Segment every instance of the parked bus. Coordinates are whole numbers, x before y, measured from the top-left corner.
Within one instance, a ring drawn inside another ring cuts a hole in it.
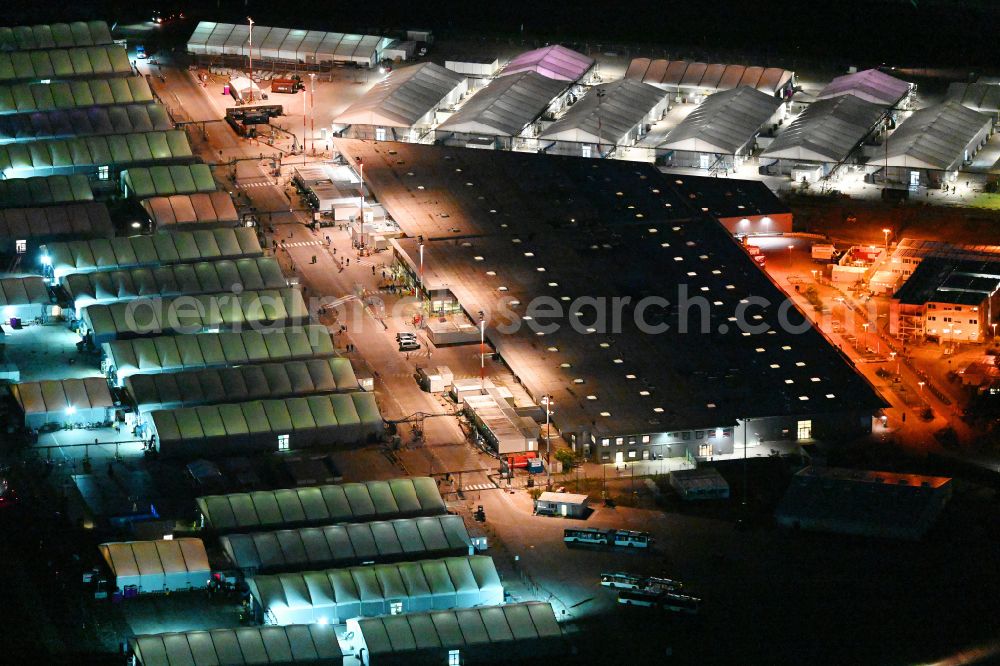
[[[645,577],[623,573],[601,573],[601,585],[615,589],[640,589],[646,587],[645,583],[647,579]]]
[[[678,612],[690,614],[697,614],[700,606],[701,600],[696,597],[668,592],[662,595],[660,599],[660,605],[665,609],[674,612]]]
[[[569,543],[582,543],[594,545],[608,545],[631,548],[647,548],[654,542],[650,533],[625,530],[603,530],[592,528],[566,528],[564,532],[564,542]]]
[[[567,543],[582,543],[596,545],[608,545],[611,541],[613,531],[607,530],[600,530],[592,528],[568,528],[564,530],[564,541]]]
[[[637,589],[623,589],[618,594],[618,603],[626,605],[634,605],[648,607],[652,607],[657,606],[663,593],[658,591],[654,591]]]
[[[671,579],[659,577],[647,577],[644,581],[644,587],[651,589],[658,589],[666,591],[678,591],[683,589],[683,582]]]

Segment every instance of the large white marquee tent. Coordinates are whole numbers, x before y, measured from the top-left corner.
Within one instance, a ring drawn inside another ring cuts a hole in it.
[[[343,658],[335,627],[327,625],[310,624],[300,625],[251,627],[143,635],[129,638],[130,649],[139,666],[280,666],[294,666],[300,664],[316,666],[341,666]]]
[[[433,63],[427,62],[394,70],[334,119],[336,125],[361,125],[381,127],[407,128],[434,125],[436,110],[454,105],[468,90],[467,78]]]
[[[622,79],[617,81],[596,86],[579,100],[559,119],[540,134],[540,139],[591,144],[630,145],[644,132],[644,125],[659,121],[667,107],[667,95],[662,89],[629,79]]]
[[[211,569],[204,544],[200,538],[178,538],[166,540],[121,542],[100,544],[99,549],[115,579],[116,586],[122,589],[133,584],[140,593],[147,593],[205,588],[211,575]]]
[[[847,158],[851,153],[868,135],[874,131],[885,115],[885,108],[852,95],[842,95],[813,103],[794,120],[761,154],[761,158],[774,158],[783,160],[825,163],[838,163]]]
[[[659,147],[668,150],[733,155],[746,153],[764,124],[774,117],[782,102],[778,98],[748,86],[740,87],[712,94],[674,128]]]
[[[554,80],[531,70],[496,78],[484,88],[471,97],[453,116],[437,127],[439,137],[448,132],[477,136],[490,135],[509,137],[520,135],[525,128],[539,118],[566,89],[568,85],[565,81]]]
[[[303,525],[324,525],[346,522],[358,522],[445,514],[447,508],[433,479],[429,477],[413,477],[361,483],[353,483],[198,497],[197,502],[207,528],[220,532],[228,532]]]

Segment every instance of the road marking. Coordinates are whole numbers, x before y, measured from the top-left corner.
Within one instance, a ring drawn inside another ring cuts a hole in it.
[[[283,242],[280,244],[285,247],[292,247],[315,246],[323,245],[326,243],[323,241],[310,241],[306,242],[293,242],[289,243]]]
[[[269,181],[252,181],[248,182],[237,182],[237,188],[242,189],[257,187],[262,187],[271,186],[274,184]]]
[[[491,483],[483,483],[477,484],[462,487],[463,492],[477,491],[484,490],[490,490],[498,488],[495,484]]]

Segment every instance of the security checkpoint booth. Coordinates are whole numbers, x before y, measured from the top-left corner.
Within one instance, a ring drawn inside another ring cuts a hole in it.
[[[483,555],[304,572],[254,576],[248,580],[255,612],[264,624],[282,625],[304,623],[341,624],[352,618],[481,606],[492,606],[504,602],[504,590],[492,558]]]
[[[132,590],[139,594],[165,592],[206,588],[211,574],[211,570],[203,540],[194,538],[152,540],[100,544],[99,550],[114,577],[116,586],[127,593]]]

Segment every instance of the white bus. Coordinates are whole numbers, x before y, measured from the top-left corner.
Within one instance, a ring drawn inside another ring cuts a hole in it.
[[[607,545],[630,548],[648,548],[654,542],[650,533],[625,530],[603,530],[592,528],[566,528],[564,532],[564,542],[569,543],[580,543],[596,545]]]
[[[640,589],[646,587],[645,583],[646,579],[644,577],[625,573],[601,573],[601,585],[615,589]]]
[[[695,597],[686,595],[671,593],[667,592],[660,599],[660,605],[665,609],[670,611],[691,614],[697,614],[700,606],[701,600]]]
[[[613,531],[588,528],[568,528],[564,530],[564,541],[567,543],[581,543],[597,545],[607,545],[611,543]]]
[[[658,606],[662,593],[657,591],[623,589],[618,594],[618,603],[626,605],[634,605],[648,607]]]

